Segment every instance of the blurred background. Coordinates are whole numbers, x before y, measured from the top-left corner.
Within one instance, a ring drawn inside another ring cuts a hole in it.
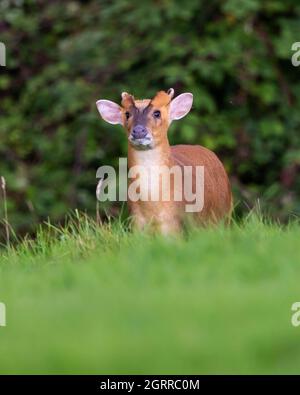
[[[108,125],[101,120],[95,105],[97,99],[104,98],[119,102],[121,91],[128,91],[138,98],[148,98],[158,90],[174,87],[175,95],[187,91],[194,93],[194,108],[186,118],[172,125],[170,132],[170,143],[201,144],[215,151],[224,163],[230,175],[235,197],[237,216],[241,216],[260,199],[260,206],[272,217],[284,221],[300,213],[300,84],[300,68],[292,65],[292,44],[300,40],[300,5],[298,0],[209,0],[189,0],[185,2],[178,0],[142,1],[129,0],[108,1],[0,0],[0,39],[6,46],[7,55],[6,66],[0,68],[0,174],[6,178],[9,221],[18,234],[34,231],[36,225],[50,218],[52,222],[60,222],[71,209],[77,208],[95,216],[96,169],[106,163],[117,167],[119,156],[126,156],[127,140],[121,127]],[[105,209],[117,216],[121,206],[117,204]],[[0,219],[4,217],[2,199],[0,203]]]

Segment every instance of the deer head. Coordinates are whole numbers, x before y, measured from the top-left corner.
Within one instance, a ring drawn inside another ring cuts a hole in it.
[[[123,91],[122,96],[121,106],[109,100],[98,100],[96,104],[99,112],[102,118],[109,123],[114,124],[121,124],[127,132],[129,143],[136,149],[140,150],[151,149],[161,144],[167,137],[167,131],[172,121],[180,119],[187,115],[192,106],[194,96],[190,93],[184,93],[173,99],[174,91],[171,87],[168,92],[160,91],[151,99],[136,100],[133,96]]]

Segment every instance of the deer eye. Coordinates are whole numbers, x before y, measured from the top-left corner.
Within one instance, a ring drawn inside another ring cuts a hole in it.
[[[127,119],[128,120],[130,116],[130,114],[127,110],[125,113],[126,120]]]
[[[157,110],[153,112],[153,117],[156,118],[160,118],[161,114],[162,113],[158,110]]]

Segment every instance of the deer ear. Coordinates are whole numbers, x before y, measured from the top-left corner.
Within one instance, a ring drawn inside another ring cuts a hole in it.
[[[183,93],[171,101],[170,106],[170,120],[177,120],[182,118],[186,115],[188,114],[191,109],[193,102],[193,95],[190,93]]]
[[[122,117],[122,112],[121,107],[117,104],[111,101],[107,100],[98,100],[96,103],[99,112],[102,118],[107,122],[111,124],[123,124]]]

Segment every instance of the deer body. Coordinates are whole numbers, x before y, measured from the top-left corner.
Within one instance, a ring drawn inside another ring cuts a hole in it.
[[[130,94],[122,93],[122,107],[112,102],[104,100],[97,101],[98,109],[102,117],[110,123],[120,123],[127,129],[128,137],[128,163],[129,171],[138,168],[142,168],[143,172],[130,182],[128,190],[128,203],[135,225],[140,229],[151,227],[165,234],[179,232],[187,216],[192,216],[198,223],[205,225],[218,222],[229,217],[232,206],[232,201],[230,185],[226,172],[222,164],[213,152],[201,146],[183,145],[170,146],[167,135],[167,131],[172,120],[179,119],[188,113],[192,104],[192,95],[188,93],[179,96],[171,101],[174,92],[171,88],[168,93],[160,91],[152,100],[135,100]],[[204,190],[204,198],[201,210],[191,213],[186,213],[187,201],[183,193],[181,199],[174,198],[186,181],[184,170],[188,168],[192,169],[191,178],[192,185],[190,189],[197,192],[197,174],[195,169],[200,166],[204,168],[203,186]],[[139,191],[143,190],[148,199],[132,199],[130,193],[137,177],[139,181]],[[151,175],[154,168],[159,170],[157,178]],[[170,170],[183,170],[170,177]],[[170,194],[164,199],[164,192]],[[150,198],[156,195],[156,199]]]

